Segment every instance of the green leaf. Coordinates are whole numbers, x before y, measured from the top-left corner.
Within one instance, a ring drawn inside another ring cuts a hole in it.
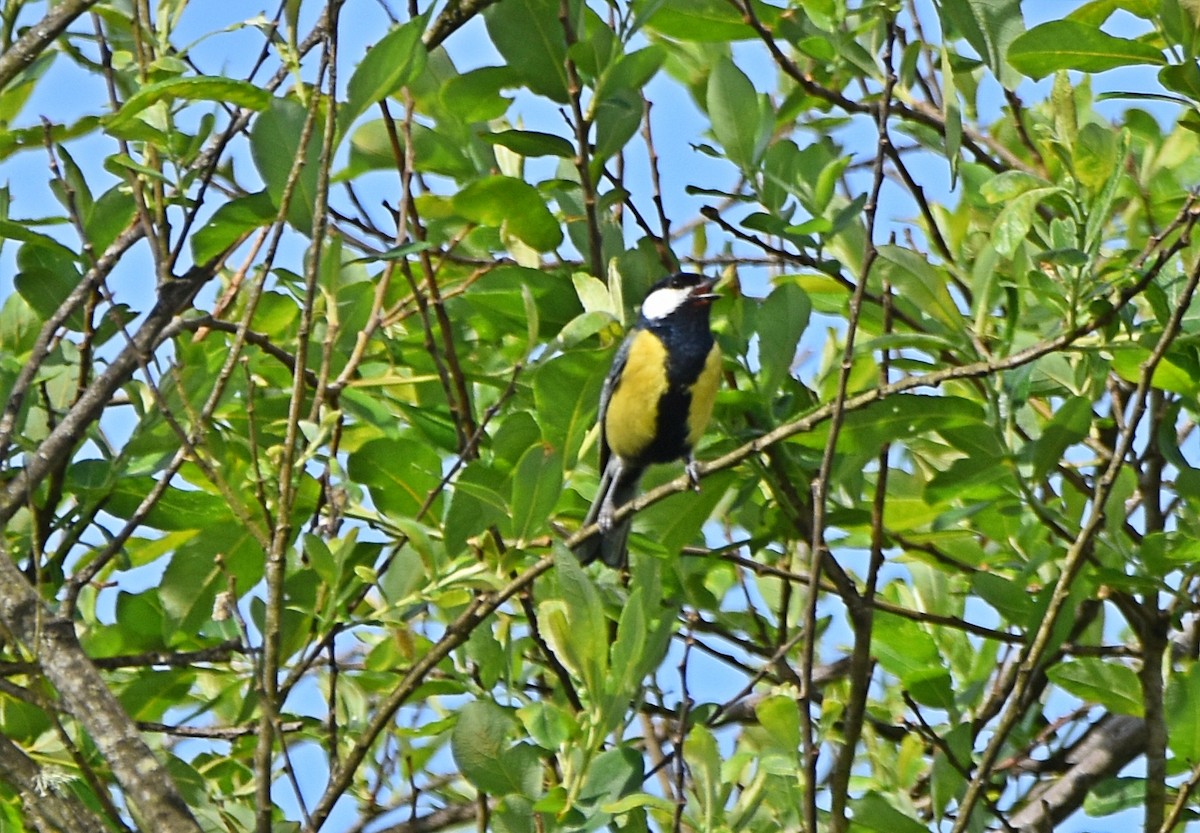
[[[187,544],[176,551],[158,583],[158,595],[169,624],[167,632],[196,634],[203,623],[211,618],[214,596],[227,588],[227,579],[221,568],[212,557],[198,557],[209,548],[199,538],[191,538]],[[192,518],[194,524],[201,519]]]
[[[523,796],[511,794],[496,803],[495,809],[489,814],[490,827],[496,833],[538,833],[540,826],[534,819],[539,816],[535,808],[535,803]]]
[[[560,0],[508,0],[490,6],[483,14],[490,39],[505,60],[505,64],[534,92],[564,105],[569,100],[565,67],[566,43],[562,25],[559,20]]]
[[[463,146],[437,131],[415,122],[410,128],[414,159],[413,167],[416,171],[439,174],[458,179],[468,178],[476,174],[476,167],[468,157]],[[348,180],[365,171],[374,170],[396,171],[398,164],[387,126],[382,119],[365,122],[356,128],[351,138],[350,159],[347,168],[336,175],[336,181]],[[401,134],[397,136],[402,154],[405,147],[405,136]]]
[[[536,131],[506,130],[494,133],[481,133],[481,138],[488,143],[505,147],[525,157],[555,156],[570,159],[576,156],[575,150],[570,142],[556,135]]]
[[[643,114],[643,101],[639,94],[632,90],[618,90],[601,101],[595,111],[596,137],[593,162],[597,167],[621,151],[641,126]]]
[[[949,276],[945,270],[934,267],[926,258],[917,253],[899,246],[885,245],[879,247],[879,255],[883,262],[891,266],[888,272],[890,278],[899,295],[923,313],[932,317],[947,327],[952,335],[961,329],[962,316],[948,290]]]
[[[745,172],[755,168],[770,136],[770,127],[762,117],[764,110],[757,92],[747,76],[728,58],[722,57],[715,64],[708,82],[706,104],[714,134],[724,149],[729,160]]]
[[[607,626],[598,592],[573,555],[560,548],[555,551],[555,576],[557,587],[556,595],[541,602],[538,606],[538,618],[543,634],[559,659],[581,679],[588,694],[596,701],[603,695],[608,668],[609,646]]]
[[[523,727],[531,739],[541,747],[549,751],[556,751],[578,732],[579,725],[574,715],[563,708],[545,701],[533,701],[518,709],[517,715]]]
[[[725,473],[717,473],[705,479],[703,487],[699,493],[689,492],[677,494],[639,513],[635,521],[635,528],[649,537],[663,550],[670,554],[678,553],[685,546],[696,543],[703,525],[707,521],[723,498],[731,478]],[[647,483],[657,482],[658,478],[674,478],[680,476],[680,470],[662,467],[649,478]]]
[[[551,447],[536,442],[523,456],[516,466],[512,480],[512,491],[511,502],[514,534],[520,542],[528,541],[545,530],[553,509],[561,494],[563,469],[561,454]]]
[[[1047,669],[1047,676],[1055,684],[1084,701],[1101,705],[1113,712],[1141,717],[1144,712],[1140,684],[1135,671],[1116,661],[1108,661],[1096,658],[1079,658]]]
[[[1163,67],[1158,74],[1159,82],[1165,88],[1179,94],[1192,101],[1200,100],[1200,68],[1193,62],[1173,65]]]
[[[83,136],[92,132],[101,124],[101,118],[93,115],[87,115],[68,125],[56,124],[16,129],[0,129],[0,160],[5,159],[17,151],[35,148],[42,149],[47,139],[56,143]],[[4,104],[0,100],[0,108]]]
[[[134,673],[133,679],[118,685],[116,692],[121,703],[132,718],[141,721],[160,721],[169,710],[188,697],[189,692],[196,680],[196,674],[190,669],[140,669]]]
[[[869,792],[853,803],[854,825],[863,829],[883,833],[927,833],[926,826],[906,815],[892,805],[884,796],[874,792]]]
[[[764,155],[762,170],[762,183],[759,192],[762,203],[774,220],[782,225],[783,221],[778,216],[788,197],[797,191],[801,162],[800,151],[794,142],[787,139],[773,142]]]
[[[483,462],[475,461],[462,472],[455,481],[444,523],[445,548],[452,557],[464,551],[469,538],[482,532],[494,523],[506,529],[509,516],[509,505],[507,500],[503,474],[487,466]]]
[[[1088,816],[1097,817],[1107,816],[1127,810],[1144,807],[1146,799],[1146,778],[1142,775],[1110,778],[1096,784],[1087,794],[1082,806]]]
[[[913,622],[881,613],[872,632],[872,653],[884,669],[896,676],[917,702],[946,710],[954,705],[950,684],[950,676],[944,665],[940,650],[932,636]]]
[[[544,439],[562,451],[566,469],[577,465],[579,451],[586,435],[593,428],[602,384],[607,365],[593,356],[581,351],[561,356],[538,367],[533,375],[533,391],[536,410]]]
[[[1078,180],[1094,192],[1113,179],[1119,178],[1117,151],[1117,139],[1114,130],[1096,123],[1088,123],[1083,126],[1078,133],[1073,153],[1073,169]]]
[[[1200,662],[1192,662],[1185,672],[1173,674],[1169,679],[1165,694],[1165,721],[1170,730],[1168,734],[1168,744],[1171,751],[1182,760],[1195,763],[1200,760],[1200,711],[1195,707],[1200,701]]]
[[[773,694],[765,697],[755,705],[755,713],[772,746],[789,754],[795,754],[801,745],[799,708],[795,698],[779,694]]]
[[[675,812],[677,805],[673,802],[659,796],[651,795],[647,793],[638,793],[628,796],[618,801],[602,805],[601,809],[605,812],[614,815],[627,813],[634,809],[648,807],[656,809],[666,817],[670,817]]]
[[[632,699],[637,686],[641,681],[639,673],[647,636],[647,625],[644,607],[647,603],[639,586],[631,592],[622,610],[618,624],[617,636],[611,650],[611,664],[615,673],[608,678],[610,693],[620,696],[622,707]]]
[[[1016,582],[999,574],[981,571],[974,574],[972,578],[972,587],[982,600],[994,607],[1007,622],[1023,626],[1029,623],[1035,607],[1034,601],[1025,582]]]
[[[618,91],[627,91],[636,92],[642,89],[659,70],[666,58],[666,50],[657,44],[653,44],[622,56],[602,76],[597,86],[596,97],[602,101],[608,96]]]
[[[1046,22],[1027,31],[1012,41],[1007,56],[1009,63],[1020,72],[1037,80],[1063,68],[1086,72],[1100,72],[1122,66],[1145,64],[1162,65],[1166,63],[1161,50],[1146,43],[1115,37],[1077,20],[1064,19]]]
[[[606,803],[615,801],[639,787],[644,777],[645,767],[643,755],[632,747],[623,745],[604,751],[592,761],[579,792],[580,800],[586,802]]]
[[[145,538],[137,537],[129,539],[125,548],[130,565],[136,567],[151,563],[166,555],[170,554],[194,538],[201,531],[192,529],[174,531],[151,538]]]
[[[847,413],[838,448],[848,451],[876,453],[884,442],[903,441],[931,431],[942,431],[983,424],[984,415],[978,402],[960,397],[899,394],[873,403],[866,407]],[[795,437],[794,441],[806,447],[823,449],[827,436],[827,427],[818,429]]]
[[[351,478],[369,488],[374,503],[383,514],[398,517],[414,517],[440,480],[441,462],[435,450],[428,444],[405,438],[382,438],[366,443],[349,456],[348,469]]]
[[[281,205],[289,177],[300,151],[300,142],[308,116],[307,108],[292,99],[275,99],[268,110],[256,119],[250,134],[251,154],[255,164],[266,185],[273,204],[277,208]],[[317,117],[303,155],[303,164],[292,192],[286,215],[288,222],[305,234],[311,233],[319,170],[319,162],[323,119]]]
[[[98,253],[104,252],[128,225],[137,211],[134,199],[125,183],[111,187],[99,196],[84,219],[85,234],[94,251]]]
[[[1113,206],[1119,189],[1125,178],[1121,170],[1128,155],[1131,142],[1131,134],[1129,130],[1121,130],[1117,137],[1116,146],[1111,155],[1112,167],[1109,177],[1099,185],[1099,193],[1088,210],[1084,244],[1085,251],[1092,256],[1098,255],[1100,247],[1105,239],[1105,230],[1108,226]],[[1109,152],[1102,147],[1091,149],[1092,158],[1084,160],[1085,166],[1091,166],[1098,159],[1097,154],[1107,158]],[[1103,166],[1096,165],[1097,171]]]
[[[119,135],[133,126],[139,114],[155,103],[168,99],[203,100],[223,103],[256,111],[266,110],[273,102],[270,92],[250,82],[221,77],[190,76],[173,78],[149,84],[142,87],[125,101],[118,112],[102,121],[112,133]]]
[[[1003,204],[1009,202],[1021,194],[1031,190],[1050,187],[1051,183],[1042,178],[1026,172],[1017,170],[1009,170],[987,179],[980,187],[979,192],[989,204]]]
[[[70,250],[50,236],[33,231],[25,224],[0,217],[0,239],[5,239],[35,244],[43,247],[59,249],[70,255]]]
[[[426,240],[418,240],[390,248],[381,253],[368,255],[348,261],[350,263],[383,262],[405,260],[412,254],[427,250],[433,247],[433,244]]]
[[[598,278],[582,272],[573,272],[571,278],[573,287],[584,310],[589,311],[599,310],[617,316],[620,312],[617,308],[613,294],[605,283]]]
[[[519,78],[507,67],[482,67],[450,78],[442,88],[440,97],[444,107],[451,110],[466,123],[486,121],[500,117],[507,111],[512,100],[500,95],[502,88],[519,86]]]
[[[192,255],[195,262],[204,263],[219,255],[250,231],[268,224],[274,220],[277,210],[271,197],[266,190],[234,198],[222,204],[208,221],[191,236]]]
[[[1088,436],[1093,418],[1092,403],[1091,399],[1082,397],[1073,397],[1066,400],[1055,412],[1053,417],[1043,430],[1041,436],[1028,447],[1028,457],[1034,464],[1033,476],[1035,480],[1040,480],[1057,465],[1066,449]]]
[[[75,254],[51,238],[31,233],[29,240],[17,250],[16,261],[18,272],[14,279],[15,289],[37,313],[43,320],[52,315],[78,284],[82,277],[77,267]],[[78,310],[66,320],[69,327],[78,330],[83,327],[83,314]]]
[[[812,307],[807,294],[800,286],[790,281],[779,281],[767,297],[761,301],[754,320],[759,337],[759,359],[761,366],[760,384],[763,391],[775,391],[790,372],[796,359],[796,352],[799,341],[808,325]]]
[[[1151,378],[1151,386],[1174,393],[1195,396],[1200,392],[1200,386],[1194,374],[1175,362],[1168,356],[1159,360]],[[1121,378],[1136,385],[1143,376],[1142,365],[1150,357],[1150,351],[1144,347],[1131,345],[1113,351],[1112,368]]]
[[[952,187],[957,181],[960,162],[963,131],[963,121],[962,102],[952,65],[952,56],[949,48],[943,43],[939,50],[941,60],[940,65],[944,87],[943,94],[943,111],[945,123],[945,154],[949,162]]]
[[[1039,188],[1024,192],[1010,201],[997,216],[992,228],[992,245],[1002,257],[1012,257],[1028,235],[1033,224],[1034,213],[1038,204],[1043,198],[1062,189],[1052,188]]]
[[[420,74],[426,65],[428,53],[421,39],[425,26],[425,17],[417,17],[391,31],[370,49],[356,68],[347,86],[347,101],[338,111],[339,135],[343,134],[350,124],[374,104],[396,92]]]
[[[513,794],[536,795],[540,786],[540,759],[535,748],[527,744],[519,744],[510,748],[506,738],[515,727],[512,714],[491,701],[475,700],[462,707],[451,735],[451,753],[463,776],[480,790],[498,796]]]
[[[720,822],[724,815],[724,796],[729,785],[722,784],[720,755],[714,736],[708,728],[702,725],[696,725],[690,729],[684,741],[684,757],[692,774],[695,792],[699,802],[699,813],[704,816],[706,829],[714,829],[720,826]]]
[[[1196,47],[1198,34],[1200,36],[1200,11],[1193,0],[1160,0],[1154,4],[1150,13],[1141,15],[1146,19],[1154,22],[1155,28],[1163,32],[1167,43],[1178,45],[1186,59],[1193,63],[1197,52]],[[1133,5],[1144,4],[1148,0],[1137,0],[1136,4],[1129,0],[1125,0]]]
[[[216,495],[201,491],[171,488],[167,490],[146,516],[144,525],[162,531],[203,529],[210,525],[219,525],[228,523],[232,517],[227,503]],[[134,477],[126,475],[117,479],[112,489],[105,494],[105,511],[119,518],[126,519],[131,517],[155,484],[150,477]]]
[[[612,28],[593,10],[581,4],[578,14],[573,16],[575,41],[568,49],[567,54],[585,82],[591,82],[600,77],[616,60],[620,54],[621,47]]]
[[[59,52],[55,50],[45,50],[36,52],[36,57],[10,80],[0,92],[0,125],[9,125],[15,120],[34,91],[38,82],[54,62]]]
[[[78,283],[80,276],[72,270],[52,270],[40,268],[33,268],[18,272],[14,279],[15,289],[41,319],[49,318],[58,308]],[[71,316],[66,323],[74,329],[82,328],[82,317],[76,314]]]
[[[754,38],[758,36],[733,6],[723,0],[666,0],[653,13],[646,15],[645,26],[668,37],[686,41],[719,42]],[[779,9],[756,2],[753,7],[761,20],[769,21],[778,17]]]
[[[928,667],[919,672],[910,673],[902,682],[916,703],[948,711],[952,710],[955,703],[950,674],[942,668]]]
[[[141,163],[124,153],[118,153],[105,158],[104,163],[105,170],[121,178],[126,178],[129,171],[145,177],[148,181],[166,183],[167,178],[162,171],[152,166]],[[144,139],[149,142],[154,139]],[[159,143],[160,147],[164,143]]]
[[[454,208],[464,217],[474,222],[499,228],[503,225],[514,235],[538,251],[552,251],[562,243],[563,238],[561,226],[548,209],[544,200],[535,188],[522,180],[506,176],[497,175],[471,183],[454,197]]]
[[[119,592],[116,600],[115,613],[122,641],[121,650],[126,652],[160,650],[166,647],[163,638],[166,628],[164,620],[162,599],[156,589],[140,593]]]
[[[960,762],[971,760],[972,728],[969,721],[956,726],[948,732],[943,733],[944,748],[938,748],[934,753],[930,785],[930,794],[936,813],[942,816],[952,800],[960,799],[967,785]]]
[[[91,214],[93,203],[91,190],[82,171],[65,147],[59,147],[57,151],[64,181],[52,180],[50,186],[62,205],[69,211],[74,211],[85,218]]]
[[[945,0],[941,8],[943,13],[988,65],[995,77],[1008,89],[1013,89],[1018,80],[1006,62],[1006,55],[1013,40],[1024,31],[1023,20],[1019,0]]]
[[[464,653],[484,690],[493,688],[508,669],[510,664],[508,655],[490,626],[475,626],[464,646]]]

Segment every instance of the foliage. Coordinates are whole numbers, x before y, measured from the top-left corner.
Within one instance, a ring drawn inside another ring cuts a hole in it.
[[[220,21],[212,4],[174,0],[9,0],[0,12],[0,522],[0,811],[4,830],[601,830],[1048,830],[1079,811],[1164,833],[1187,824],[1200,778],[1195,545],[1200,529],[1200,320],[1192,306],[1200,271],[1196,249],[1200,25],[1195,2],[1090,0],[1060,19],[1027,22],[1017,0],[759,2],[755,0],[452,0],[445,4],[283,2],[274,16]],[[596,488],[595,404],[610,355],[646,286],[678,267],[724,273],[715,312],[725,377],[696,495],[678,469],[661,466],[637,507],[630,572],[580,567],[567,550]]]

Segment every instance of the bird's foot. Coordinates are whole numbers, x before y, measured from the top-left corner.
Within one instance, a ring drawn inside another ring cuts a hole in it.
[[[597,525],[601,533],[608,533],[613,528],[615,512],[615,507],[610,501],[606,500],[602,504],[596,518]]]
[[[701,491],[699,469],[699,465],[697,461],[689,457],[685,464],[685,471],[688,477],[692,490],[697,492]]]

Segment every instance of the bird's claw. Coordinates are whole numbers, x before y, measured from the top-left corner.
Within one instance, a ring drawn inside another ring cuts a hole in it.
[[[688,459],[685,465],[685,470],[692,490],[697,492],[701,491],[700,481],[699,466],[698,462],[693,459]]]
[[[607,499],[602,505],[597,515],[596,522],[601,533],[607,533],[611,531],[614,522],[615,508]]]

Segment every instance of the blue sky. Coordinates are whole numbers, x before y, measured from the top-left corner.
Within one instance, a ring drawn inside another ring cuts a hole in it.
[[[690,183],[732,187],[737,177],[732,165],[697,152],[691,146],[702,140],[706,120],[683,90],[662,75],[649,85],[655,139],[663,164],[663,187],[667,210],[675,225],[692,218],[708,198],[690,196],[684,191]],[[254,5],[238,0],[207,0],[190,4],[182,19],[177,43],[196,41],[189,52],[204,72],[243,76],[261,48],[262,36],[253,25],[242,25]],[[104,112],[107,96],[101,80],[82,72],[61,55],[14,126],[33,126],[42,114],[56,122],[68,122],[84,114]],[[0,184],[7,182],[14,193],[13,217],[37,219],[62,212],[47,185],[49,175],[44,152],[31,151],[0,161]],[[342,63],[339,72],[343,86],[366,46],[378,39],[389,23],[379,3],[351,0],[342,14],[340,35]],[[446,43],[460,70],[501,63],[480,22],[474,20]],[[720,703],[740,687],[740,680],[729,682],[719,662],[693,651],[689,667],[692,694]],[[98,136],[67,144],[97,193],[117,181],[100,163],[117,148],[111,141]],[[519,98],[509,117],[526,128],[567,135],[557,105],[531,98]],[[153,297],[153,269],[143,247],[114,276],[124,290]],[[775,83],[775,70],[756,43],[744,43],[734,50],[737,62],[765,92]],[[913,172],[936,200],[954,199],[945,162],[927,158],[914,164]],[[1156,89],[1153,73],[1143,70],[1122,70],[1102,74],[1094,78],[1095,89]],[[915,212],[906,195],[894,188],[885,202],[886,224],[903,231]],[[849,147],[861,147],[864,155],[874,151],[874,126],[859,118],[837,135]],[[1055,18],[1079,3],[1050,1],[1024,3],[1027,25]],[[15,246],[7,244],[0,253],[0,299],[12,292]],[[1111,819],[1080,820],[1062,829],[1118,832],[1128,829],[1127,821]],[[766,270],[747,270],[742,275],[749,293],[764,294],[770,287]],[[1029,104],[1048,96],[1049,80],[1023,85],[1018,94]],[[378,191],[363,193],[371,201],[394,200],[394,187],[386,176],[373,178]],[[631,182],[647,179],[645,155],[631,151],[627,169]],[[319,774],[323,767],[312,749],[294,752],[303,772]],[[237,151],[233,163],[248,181],[255,179],[248,153]],[[816,321],[806,348],[814,353],[825,336],[823,322]],[[1002,102],[998,87],[985,84],[985,105],[998,109]],[[352,823],[352,811],[346,810],[330,821],[327,830],[338,830]],[[1113,100],[1097,106],[1101,112],[1117,114],[1129,105]],[[917,4],[926,23],[935,20],[929,0]],[[1172,118],[1171,109],[1161,104],[1153,110],[1164,124]],[[277,795],[286,806],[291,801],[290,790],[281,782]],[[131,586],[153,582],[153,575],[130,576]],[[635,197],[648,209],[648,189]],[[123,428],[118,421],[108,427],[119,436]],[[66,233],[65,227],[56,226],[47,233]],[[74,30],[85,31],[91,24],[77,23]],[[691,246],[682,241],[677,252],[687,252]],[[1117,18],[1109,28],[1131,20]],[[310,21],[302,22],[301,31],[308,31]],[[663,669],[674,667],[670,658]]]

